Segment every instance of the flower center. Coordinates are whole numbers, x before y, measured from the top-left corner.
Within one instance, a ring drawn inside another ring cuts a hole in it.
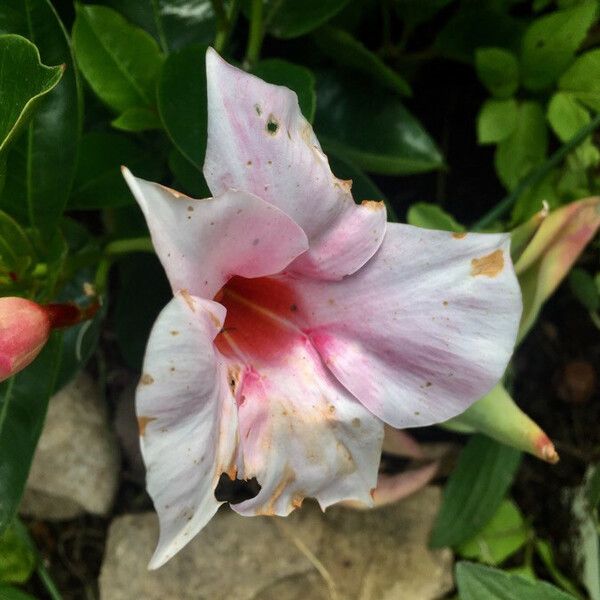
[[[226,307],[227,313],[223,329],[216,337],[215,343],[220,352],[226,356],[266,363],[272,363],[282,356],[299,338],[304,336],[296,323],[299,310],[290,287],[279,280],[267,277],[251,279],[235,276],[218,292],[214,299]]]

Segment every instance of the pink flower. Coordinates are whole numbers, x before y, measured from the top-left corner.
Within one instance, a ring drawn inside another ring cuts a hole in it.
[[[51,323],[47,311],[41,306],[29,300],[18,297],[5,297],[0,299],[0,381],[4,381],[29,365],[39,353],[47,341],[50,333]]]
[[[520,292],[510,259],[508,235],[453,234],[388,223],[383,202],[353,203],[350,182],[335,178],[308,122],[301,115],[295,94],[287,88],[270,85],[227,64],[212,49],[207,52],[208,142],[204,173],[215,198],[198,200],[123,173],[147,220],[154,243],[175,295],[156,321],[149,340],[136,403],[149,490],[160,518],[160,540],[150,568],[160,567],[204,527],[220,506],[213,493],[222,473],[242,479],[256,478],[261,486],[258,496],[231,506],[241,515],[287,515],[307,497],[315,497],[323,508],[341,501],[371,504],[381,452],[384,423],[400,428],[428,425],[456,416],[493,387],[503,373],[513,349],[521,310]]]

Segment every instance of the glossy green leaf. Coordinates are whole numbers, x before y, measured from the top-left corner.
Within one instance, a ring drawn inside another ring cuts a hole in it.
[[[565,70],[574,58],[576,51],[583,41],[596,16],[597,4],[596,0],[589,0],[571,8],[556,11],[538,18],[529,26],[524,35],[521,56],[522,77],[523,85],[531,90],[539,90],[549,87]]]
[[[11,148],[7,158],[7,172],[5,186],[0,195],[0,207],[24,223],[28,221],[48,236],[56,226],[60,219],[68,198],[75,171],[82,115],[80,92],[69,41],[65,30],[49,0],[3,0],[0,4],[0,33],[13,33],[21,35],[32,41],[39,50],[43,64],[57,65],[64,64],[66,68],[60,82],[40,103],[25,132]]]
[[[115,128],[123,131],[132,132],[138,132],[162,128],[162,124],[156,111],[150,108],[138,107],[134,107],[126,110],[110,123]]]
[[[430,541],[432,547],[454,546],[467,540],[483,528],[500,506],[514,478],[521,460],[521,453],[481,435],[475,435],[469,441],[461,453],[457,467],[450,477],[445,489],[441,508],[433,528]]]
[[[581,268],[573,268],[569,275],[569,285],[571,290],[584,307],[589,311],[595,311],[600,310],[600,295],[596,287],[594,279],[588,272]]]
[[[206,149],[207,127],[207,98],[205,60],[206,46],[195,45],[170,54],[164,64],[158,84],[158,108],[161,119],[170,138],[179,151],[201,172]]]
[[[456,568],[456,580],[461,600],[576,600],[574,596],[568,594],[545,582],[535,582],[518,575],[512,575],[504,571],[490,567],[467,562],[459,562]]]
[[[307,33],[322,25],[342,10],[349,0],[303,0],[299,2],[295,0],[268,0],[265,9],[265,21],[268,31],[273,35],[280,38],[287,39],[298,37]]]
[[[407,221],[409,224],[424,228],[438,230],[460,232],[465,231],[465,227],[456,221],[453,216],[447,212],[438,205],[430,203],[420,202],[412,205],[409,209],[407,215]]]
[[[544,112],[542,107],[538,102],[527,101],[519,104],[515,128],[510,135],[499,143],[495,158],[496,169],[503,184],[510,190],[514,189],[521,179],[527,175],[531,170],[543,162],[546,156],[548,141],[548,134]]]
[[[490,99],[485,102],[480,111],[477,118],[477,135],[479,144],[493,144],[498,143],[506,139],[512,134],[516,127],[519,114],[518,104],[514,98],[502,100]]]
[[[36,552],[22,523],[15,519],[0,535],[0,582],[23,583],[27,581],[31,575],[36,565]],[[0,589],[0,598],[2,598],[1,593]]]
[[[559,81],[559,87],[563,90],[570,92],[580,101],[596,111],[600,111],[600,79],[597,75],[600,71],[600,49],[596,49],[585,53],[578,57],[575,61],[561,77]]]
[[[512,500],[504,500],[497,511],[480,532],[457,547],[458,554],[465,558],[475,559],[481,562],[492,565],[498,565],[522,547],[528,540],[528,530],[518,506]]]
[[[316,42],[322,53],[342,67],[346,67],[359,72],[373,79],[383,86],[403,96],[410,96],[412,92],[409,84],[398,72],[386,65],[380,57],[368,49],[358,40],[346,31],[329,26],[325,26],[317,31],[314,35]]]
[[[507,98],[513,95],[517,91],[519,84],[519,65],[516,56],[511,52],[502,48],[478,48],[475,53],[475,62],[477,73],[479,78],[491,94],[499,98]]]
[[[48,67],[41,64],[39,53],[35,45],[19,35],[6,34],[0,36],[0,92],[2,99],[0,106],[0,154],[5,151],[9,144],[19,133],[32,115],[36,107],[44,96],[57,85],[62,75],[62,70],[60,66]]]
[[[120,13],[130,22],[147,31],[159,42],[163,51],[173,51],[195,43],[209,44],[214,41],[217,25],[212,0],[99,0],[95,3],[109,6]],[[224,4],[228,6],[232,0],[224,0]]]
[[[195,167],[174,147],[169,155],[168,164],[171,171],[175,178],[175,180],[172,187],[178,191],[181,191],[194,198],[206,198],[212,196],[202,173]]]
[[[399,175],[426,172],[441,168],[443,164],[442,155],[429,135],[418,121],[403,105],[395,95],[384,89],[379,89],[371,83],[339,72],[321,72],[317,77],[317,112],[315,122],[315,131],[326,151],[330,150],[368,171],[384,174]]]
[[[33,596],[18,589],[14,587],[0,583],[0,600],[36,600]]]
[[[316,105],[315,82],[314,76],[310,70],[305,67],[296,65],[280,59],[267,59],[259,62],[251,69],[251,73],[270,83],[285,86],[293,90],[297,95],[301,111],[307,120],[312,123],[314,119]]]
[[[567,142],[578,133],[581,128],[586,126],[590,122],[591,118],[589,112],[583,107],[578,102],[573,95],[565,92],[557,92],[552,97],[549,103],[547,113],[548,120],[554,132],[562,142]]]
[[[27,235],[21,226],[5,212],[0,210],[0,264],[13,273],[20,275],[31,263],[35,254],[33,247]]]
[[[68,206],[72,209],[98,209],[121,206],[133,203],[133,198],[123,179],[120,169],[122,165],[127,166],[136,175],[147,179],[160,180],[163,173],[160,156],[157,152],[141,146],[128,137],[114,133],[92,132],[82,136],[79,160],[74,184]]]
[[[156,81],[162,62],[162,55],[156,42],[148,33],[130,24],[117,12],[105,7],[89,5],[77,5],[77,14],[73,29],[73,44],[77,62],[85,78],[97,96],[109,107],[119,113],[138,107],[150,107],[154,105]]]
[[[0,499],[0,531],[4,530],[14,518],[26,482],[34,452],[44,421],[49,398],[54,389],[61,353],[61,339],[59,334],[53,334],[42,351],[31,365],[12,378],[0,384]]]

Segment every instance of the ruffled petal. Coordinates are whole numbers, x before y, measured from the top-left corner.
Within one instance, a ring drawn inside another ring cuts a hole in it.
[[[261,487],[259,495],[231,507],[242,515],[287,515],[307,497],[315,497],[323,508],[342,500],[352,499],[367,504],[372,502],[370,492],[376,485],[384,425],[338,384],[324,366],[315,350],[307,340],[299,341],[279,365],[263,365],[259,367],[240,367],[239,384],[235,395],[238,405],[239,433],[238,476],[247,479],[256,477]]]
[[[147,488],[154,502],[160,521],[160,536],[157,548],[149,566],[154,569],[162,565],[192,539],[212,517],[221,503],[215,499],[214,490],[223,472],[235,474],[235,456],[237,429],[235,403],[227,385],[226,368],[213,348],[213,339],[220,329],[225,317],[225,309],[219,304],[181,293],[170,302],[157,319],[149,340],[136,400],[142,452],[147,468]]]
[[[230,190],[215,198],[193,199],[163,186],[134,177],[127,169],[123,169],[124,177],[145,215],[156,251],[165,269],[174,292],[184,289],[199,297],[211,299],[232,275],[252,278],[278,273],[307,249],[308,243],[303,230],[281,211],[252,194]]]
[[[269,84],[228,64],[210,48],[207,53],[208,119],[208,139],[204,173],[212,193],[216,195],[232,188],[253,193],[279,208],[301,226],[309,238],[310,250],[296,261],[294,269],[310,276],[328,279],[338,279],[359,269],[376,251],[385,235],[386,211],[383,203],[371,202],[355,205],[350,190],[350,182],[339,180],[333,174],[309,123],[301,114],[296,94],[287,88]]]
[[[305,329],[326,364],[339,381],[370,410],[388,424],[401,428],[428,425],[446,420],[460,413],[494,386],[502,375],[513,350],[521,311],[520,291],[510,258],[508,235],[462,234],[426,230],[406,225],[390,224],[382,247],[369,263],[354,275],[340,282],[320,282],[302,278],[286,281],[294,289],[307,325]]]

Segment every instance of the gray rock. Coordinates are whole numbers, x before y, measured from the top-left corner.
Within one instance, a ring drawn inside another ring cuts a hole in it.
[[[185,549],[158,571],[148,572],[146,566],[157,540],[157,521],[154,514],[129,515],[115,519],[110,528],[105,558],[100,577],[101,600],[159,599],[196,600],[341,600],[434,600],[443,596],[452,589],[452,553],[446,549],[432,551],[427,548],[427,539],[440,503],[440,489],[432,486],[395,505],[372,511],[357,511],[333,507],[323,514],[316,505],[309,503],[286,519],[260,517],[244,518],[225,507]]]
[[[82,373],[50,399],[47,417],[34,458],[20,510],[22,514],[42,519],[59,519],[72,518],[86,512],[105,515],[111,508],[117,489],[120,465],[120,458],[116,439],[108,424],[106,403],[98,387],[87,374]]]

